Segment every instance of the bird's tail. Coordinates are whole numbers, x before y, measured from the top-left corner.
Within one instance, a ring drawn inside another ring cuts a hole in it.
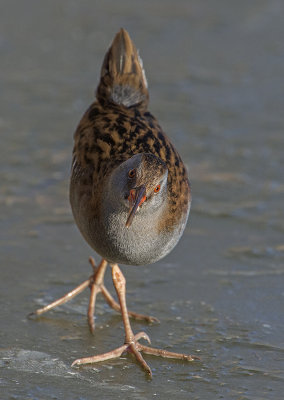
[[[110,47],[105,56],[101,71],[101,77],[99,85],[97,89],[97,98],[100,103],[105,104],[109,102],[124,106],[128,108],[133,106],[147,108],[149,94],[148,96],[147,82],[142,62],[137,50],[128,33],[125,29],[121,29],[116,35]]]

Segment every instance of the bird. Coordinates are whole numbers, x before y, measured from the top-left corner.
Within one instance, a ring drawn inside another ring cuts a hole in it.
[[[125,331],[125,340],[123,345],[109,352],[75,360],[71,366],[94,363],[118,357],[124,352],[131,352],[148,375],[152,378],[152,372],[141,353],[191,361],[200,359],[196,356],[172,352],[143,345],[138,341],[143,338],[150,343],[150,338],[145,332],[133,333],[129,317],[150,322],[159,321],[154,317],[129,311],[126,304],[126,280],[118,264],[139,266],[154,263],[164,257],[175,247],[182,235],[187,222],[191,201],[191,189],[186,168],[179,154],[155,118],[148,109],[149,98],[148,85],[141,57],[127,31],[121,28],[114,38],[104,58],[95,100],[84,114],[75,131],[70,184],[70,203],[75,221],[83,237],[93,250],[103,258],[97,267],[93,258],[89,258],[93,271],[92,275],[75,289],[52,303],[32,313],[38,315],[70,300],[89,286],[91,290],[88,311],[88,320],[90,331],[94,334],[95,326],[94,317],[96,297],[100,291],[110,306],[121,313]],[[108,264],[112,270],[112,278],[119,302],[114,299],[104,284],[104,275]]]

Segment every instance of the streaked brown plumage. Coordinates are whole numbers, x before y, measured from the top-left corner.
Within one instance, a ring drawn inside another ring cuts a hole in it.
[[[168,177],[168,185],[170,209],[167,216],[161,223],[160,230],[165,226],[170,230],[175,220],[179,220],[180,214],[187,210],[190,197],[190,190],[186,171],[183,162],[174,147],[150,112],[144,110],[144,102],[140,107],[129,109],[113,104],[104,107],[96,101],[89,108],[81,120],[74,136],[75,143],[73,152],[74,172],[74,178],[79,177],[81,186],[87,185],[87,190],[90,189],[90,180],[93,189],[100,193],[100,185],[103,185],[103,180],[115,167],[135,154],[146,152],[154,154],[166,163],[169,172]],[[99,197],[95,197],[93,213],[99,212]]]
[[[101,291],[111,306],[121,311],[126,332],[125,347],[106,354],[85,359],[76,360],[73,364],[80,364],[99,361],[117,356],[126,350],[133,353],[146,371],[151,375],[151,371],[139,352],[191,360],[195,357],[172,353],[144,346],[137,342],[142,337],[149,339],[145,333],[134,335],[130,326],[128,316],[153,321],[154,317],[148,317],[127,311],[125,299],[125,280],[117,264],[119,262],[138,265],[153,262],[166,255],[177,243],[184,229],[188,215],[191,196],[186,170],[179,155],[153,115],[147,109],[149,96],[142,62],[134,45],[126,31],[122,28],[116,36],[104,59],[99,86],[96,95],[97,99],[88,109],[81,120],[74,135],[72,173],[70,185],[70,200],[75,220],[82,234],[89,244],[112,266],[114,283],[120,302],[119,306],[110,296],[103,284],[103,276],[107,263],[103,260],[88,282],[91,286],[91,297],[88,314],[90,328],[93,333],[94,327],[93,313],[96,294]],[[36,312],[38,315],[53,307],[50,305]],[[127,219],[127,206],[129,201],[130,210]],[[82,284],[78,292],[82,291]]]

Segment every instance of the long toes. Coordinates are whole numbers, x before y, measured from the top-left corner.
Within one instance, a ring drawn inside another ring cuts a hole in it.
[[[128,351],[129,351],[133,354],[138,362],[147,374],[152,378],[152,373],[151,369],[142,356],[139,348],[139,344],[135,343],[131,343],[128,349]]]
[[[189,361],[200,360],[200,358],[199,357],[181,353],[178,353],[172,352],[162,349],[150,347],[140,344],[139,343],[140,349],[143,353],[161,357],[168,358],[183,360]]]

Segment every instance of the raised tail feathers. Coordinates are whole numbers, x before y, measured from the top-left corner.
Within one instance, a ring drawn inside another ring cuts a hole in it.
[[[110,102],[127,107],[137,106],[146,108],[148,103],[148,95],[147,82],[144,71],[142,61],[127,31],[122,28],[116,35],[110,47],[105,56],[101,71],[101,77],[97,92],[97,97],[98,101],[104,104]]]

